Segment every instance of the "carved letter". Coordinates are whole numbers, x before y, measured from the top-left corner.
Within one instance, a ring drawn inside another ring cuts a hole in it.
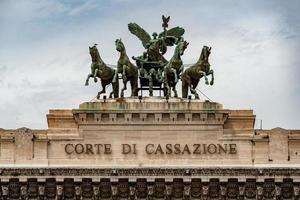
[[[100,151],[100,147],[104,146],[101,144],[94,144],[94,145],[97,149],[97,154],[98,154],[102,153]]]
[[[163,150],[162,149],[160,144],[159,144],[156,149],[155,153],[156,155],[159,151],[160,154],[164,154]]]
[[[152,148],[154,148],[154,144],[147,144],[145,148],[146,153],[149,154],[153,154],[154,153],[154,149]],[[149,149],[149,147],[152,147],[151,151],[152,150],[151,152]]]
[[[84,152],[84,148],[83,144],[76,144],[75,147],[75,152],[78,154],[82,154]]]
[[[201,154],[201,153],[200,149],[199,149],[201,145],[199,144],[195,144],[193,145],[194,149],[193,154]]]
[[[172,154],[173,150],[172,152],[172,144],[166,144],[166,154]]]
[[[191,154],[191,153],[187,144],[184,146],[183,152],[182,150],[182,154],[185,154],[183,153],[187,152],[187,154]]]
[[[227,152],[227,144],[224,144],[224,148],[221,144],[218,144],[218,149],[219,149],[218,153],[221,154],[223,152],[224,153],[226,154]],[[222,151],[222,152],[221,152],[221,151]]]
[[[112,152],[111,148],[111,144],[104,144],[104,154],[111,154]]]
[[[175,144],[174,147],[175,151],[173,152],[176,154],[180,154],[181,152],[180,148],[180,144]]]
[[[93,148],[92,144],[85,144],[86,148],[86,152],[84,153],[89,154],[94,154],[93,149]]]
[[[122,154],[127,154],[131,153],[131,146],[128,144],[122,144]]]
[[[217,152],[217,148],[215,144],[209,144],[207,148],[208,153],[213,154],[215,154]]]
[[[206,144],[203,144],[203,154],[206,154],[206,150],[207,152],[206,148]]]
[[[236,144],[229,144],[230,150],[230,152],[228,153],[232,154],[236,154],[237,152],[236,148]]]
[[[65,147],[65,152],[68,154],[70,154],[74,152],[74,145],[72,144],[66,144]],[[71,148],[73,149],[70,149]]]
[[[133,144],[133,154],[136,154],[136,144]]]

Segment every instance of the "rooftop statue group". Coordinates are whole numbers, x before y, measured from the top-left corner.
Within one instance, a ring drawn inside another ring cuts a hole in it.
[[[96,44],[89,48],[89,52],[92,60],[91,71],[86,80],[85,85],[89,85],[89,79],[93,78],[96,83],[100,78],[102,89],[97,95],[98,100],[101,94],[106,94],[106,87],[111,83],[113,89],[109,96],[111,98],[119,98],[119,74],[123,82],[123,87],[120,94],[124,98],[124,92],[127,88],[127,82],[130,81],[131,91],[131,96],[138,96],[139,90],[149,90],[149,95],[153,97],[153,90],[156,89],[163,90],[165,98],[171,97],[171,90],[173,91],[174,97],[178,97],[176,86],[180,78],[182,82],[182,97],[187,98],[189,90],[195,97],[195,99],[199,99],[199,96],[196,90],[199,81],[203,76],[205,79],[205,83],[208,84],[213,85],[214,81],[214,73],[210,66],[208,58],[211,52],[211,47],[203,46],[200,57],[196,63],[190,66],[185,71],[181,57],[189,44],[183,37],[185,30],[180,27],[175,27],[168,30],[168,24],[170,17],[162,16],[163,24],[162,23],[163,31],[159,34],[154,32],[151,37],[145,30],[135,23],[129,23],[128,26],[129,31],[141,40],[145,50],[141,56],[133,57],[131,58],[136,61],[136,65],[131,62],[128,56],[124,45],[121,39],[117,39],[115,42],[116,49],[120,54],[116,69],[108,66],[101,58]],[[169,46],[175,46],[175,49],[172,58],[168,61],[164,56]],[[207,75],[211,75],[211,79],[209,83],[208,81]],[[138,82],[140,82],[140,88],[138,83]]]

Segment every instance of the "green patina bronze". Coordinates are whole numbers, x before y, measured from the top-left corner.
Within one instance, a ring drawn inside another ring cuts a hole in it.
[[[121,97],[124,97],[124,92],[127,88],[127,83],[129,80],[131,87],[131,96],[138,96],[138,70],[136,66],[130,62],[130,60],[126,53],[126,50],[124,45],[120,38],[115,41],[116,49],[116,50],[120,52],[120,56],[117,65],[117,72],[121,74],[122,74],[123,85],[124,85],[122,89],[121,90]]]
[[[197,62],[184,71],[181,77],[182,83],[182,96],[183,98],[187,98],[188,94],[188,89],[190,89],[191,93],[194,94],[195,98],[199,100],[199,96],[195,89],[196,89],[200,79],[203,77],[205,78],[205,84],[209,84],[207,77],[209,75],[213,76],[212,77],[209,85],[213,85],[214,81],[214,72],[211,68],[210,70],[210,65],[208,59],[211,52],[211,47],[203,46],[200,57]]]
[[[175,45],[179,40],[182,40],[182,36],[184,33],[184,29],[180,27],[175,27],[168,30],[168,23],[171,17],[162,16],[163,24],[162,23],[163,31],[158,35],[155,31],[152,35],[152,38],[145,30],[135,23],[129,23],[128,25],[129,31],[140,39],[145,49],[145,51],[142,56],[134,57],[133,58],[136,62],[140,72],[140,76],[141,90],[144,87],[148,87],[150,96],[153,96],[153,88],[154,86],[162,88],[161,86],[164,81],[163,75],[164,67],[169,63],[163,56],[167,51],[167,47]],[[166,91],[166,87],[174,84],[164,84],[165,97],[168,93]]]
[[[90,53],[92,58],[91,71],[86,80],[86,86],[89,82],[89,78],[93,77],[95,82],[97,82],[97,78],[101,79],[102,89],[98,94],[96,98],[100,98],[101,94],[105,93],[105,87],[111,83],[113,90],[110,94],[110,98],[114,97],[115,98],[119,97],[119,91],[118,74],[120,74],[122,78],[124,86],[121,90],[121,97],[124,97],[124,91],[127,90],[127,83],[129,80],[131,87],[131,96],[138,96],[138,90],[149,90],[149,95],[153,97],[153,89],[164,90],[164,96],[168,98],[171,97],[171,89],[174,93],[174,97],[178,97],[176,86],[179,79],[182,79],[182,97],[187,98],[189,91],[194,95],[196,99],[199,99],[199,95],[196,91],[196,88],[201,78],[205,77],[205,83],[208,84],[207,75],[213,75],[209,85],[213,85],[214,79],[214,71],[210,67],[208,59],[211,51],[211,47],[204,46],[199,59],[196,63],[184,71],[183,63],[181,57],[183,54],[189,43],[184,40],[183,35],[185,30],[179,26],[169,29],[168,30],[170,17],[162,16],[162,26],[163,30],[159,35],[155,32],[150,36],[142,27],[135,23],[129,23],[128,26],[129,31],[141,41],[145,50],[141,56],[132,57],[136,62],[136,66],[131,62],[128,56],[124,45],[121,39],[117,39],[115,42],[116,50],[120,52],[120,56],[117,65],[117,69],[110,68],[103,62],[96,47],[96,43],[93,47],[90,47]],[[176,45],[172,58],[168,61],[164,56],[169,47]],[[138,85],[138,79],[140,83],[140,88]]]
[[[159,34],[158,35],[155,31],[152,35],[152,39],[151,37],[144,29],[137,24],[135,23],[129,23],[128,26],[129,31],[140,39],[147,53],[147,61],[155,61],[165,63],[167,63],[167,61],[163,56],[167,51],[167,46],[173,46],[176,42],[184,33],[184,29],[180,27],[175,27],[169,30],[167,30],[168,24],[170,17],[166,17],[164,16],[162,17],[163,21],[163,26],[162,24],[164,31]]]
[[[183,63],[181,59],[181,57],[184,53],[184,52],[187,47],[189,43],[185,41],[181,40],[179,40],[174,51],[174,53],[172,57],[165,67],[164,68],[164,83],[165,95],[166,97],[170,97],[171,96],[171,92],[170,87],[171,87],[174,93],[174,97],[178,97],[177,91],[176,89],[176,85],[181,74],[184,68]]]
[[[96,46],[98,44],[96,44],[91,47],[89,47],[89,52],[91,56],[92,61],[91,68],[91,72],[88,76],[85,83],[86,86],[89,85],[89,78],[94,77],[94,81],[97,82],[97,78],[101,79],[102,90],[97,94],[97,98],[99,99],[101,94],[106,93],[106,89],[105,91],[107,85],[112,84],[113,91],[110,93],[109,97],[112,98],[112,97],[117,98],[119,97],[119,84],[117,78],[117,71],[107,66],[101,58],[98,50]]]

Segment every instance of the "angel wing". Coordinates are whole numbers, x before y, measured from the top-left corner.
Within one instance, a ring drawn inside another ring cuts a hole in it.
[[[146,45],[151,39],[151,36],[142,28],[137,24],[135,23],[129,23],[128,26],[129,31],[140,39],[144,47],[147,48]]]
[[[166,31],[167,36],[172,36],[178,38],[179,38],[183,35],[185,31],[184,28],[178,26],[173,28],[172,28]],[[161,32],[159,35],[159,37],[161,37],[165,36],[165,32]]]

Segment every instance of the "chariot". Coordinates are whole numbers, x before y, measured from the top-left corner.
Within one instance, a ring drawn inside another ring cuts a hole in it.
[[[159,91],[159,95],[162,96],[161,91],[163,91],[164,90],[163,85],[163,78],[162,74],[164,67],[167,64],[157,61],[151,61],[139,60],[141,61],[136,60],[136,63],[139,70],[139,78],[140,86],[137,90],[141,91],[141,96],[143,96],[143,90],[147,90],[149,91],[149,95],[152,96],[153,94],[153,90],[155,90]]]

